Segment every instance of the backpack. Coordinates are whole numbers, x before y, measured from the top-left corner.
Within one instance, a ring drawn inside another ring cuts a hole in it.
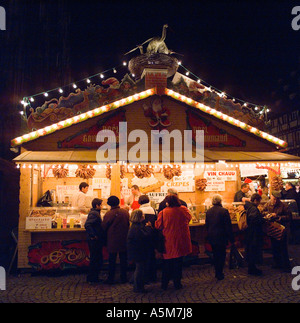
[[[247,229],[248,228],[247,221],[247,213],[244,209],[242,210],[237,211],[236,215],[237,219],[238,227],[240,231],[243,231]]]

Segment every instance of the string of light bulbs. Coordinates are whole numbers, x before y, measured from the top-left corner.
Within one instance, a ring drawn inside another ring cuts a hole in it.
[[[78,84],[84,82],[88,84],[92,82],[91,80],[97,77],[104,79],[104,74],[105,74],[111,71],[116,74],[118,68],[127,66],[127,62],[123,60],[122,64],[105,70],[68,84],[63,86],[58,87],[45,91],[32,95],[24,97],[20,102],[23,106],[23,111],[19,112],[23,115],[27,106],[31,106],[31,105],[35,100],[35,98],[42,95],[47,98],[50,93],[55,93],[55,92],[60,94],[64,93],[64,89],[68,87],[73,87],[74,89],[78,88]],[[244,107],[253,107],[256,112],[257,110],[259,114],[267,113],[270,112],[270,109],[266,107],[262,107],[259,105],[241,100],[229,95],[206,82],[183,65],[181,61],[177,62],[181,68],[182,67],[185,71],[185,75],[188,76],[192,75],[196,80],[196,82],[203,85],[209,92],[214,92],[223,98],[230,98],[234,102],[240,103]]]
[[[223,91],[220,90],[206,82],[198,76],[196,75],[192,72],[180,62],[179,61],[179,66],[181,66],[185,71],[185,75],[188,76],[192,75],[196,80],[196,82],[203,85],[208,91],[212,92],[212,91],[219,95],[220,97],[225,98],[230,98],[233,102],[238,103],[239,103],[244,107],[248,108],[253,107],[256,112],[257,110],[259,114],[267,113],[271,111],[270,109],[265,106],[261,108],[261,105],[259,105],[242,100],[229,95]]]
[[[242,168],[265,167],[273,167],[288,168],[292,168],[297,170],[300,169],[300,162],[269,162],[248,162],[243,163],[237,162],[225,162],[219,163],[221,162],[209,163],[192,163],[180,164],[181,167],[186,169],[205,168],[207,169],[216,167],[216,165],[221,164],[228,168]],[[42,168],[46,167],[46,165],[50,166],[57,165],[61,168],[63,163],[65,168],[72,168],[76,169],[79,167],[78,164],[72,164],[74,163],[68,164],[63,162],[51,164],[23,162],[18,162],[20,163],[16,163],[16,168]],[[107,166],[111,167],[111,164],[98,164],[90,163],[87,168],[92,167],[99,169],[106,168]],[[175,167],[176,165],[171,164],[167,163],[161,164],[154,164],[151,166],[155,169],[161,169],[165,166]],[[137,163],[132,163],[122,162],[122,164],[128,167],[133,167],[141,164]]]
[[[24,97],[23,98],[20,102],[23,106],[23,110],[24,109],[28,106],[30,106],[34,102],[36,97],[41,96],[48,97],[50,93],[56,93],[58,92],[60,94],[64,93],[64,89],[69,87],[73,87],[74,89],[78,88],[78,84],[85,82],[89,85],[91,83],[93,79],[100,77],[100,79],[104,79],[105,78],[105,74],[109,72],[113,72],[115,75],[120,67],[124,67],[127,66],[127,62],[123,60],[123,63],[117,66],[112,67],[101,72],[91,75],[87,77],[68,84],[63,86],[58,87],[32,95]],[[24,111],[21,111],[21,114],[24,114]]]

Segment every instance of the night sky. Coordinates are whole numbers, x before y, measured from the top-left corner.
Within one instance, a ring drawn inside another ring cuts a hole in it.
[[[161,35],[163,24],[168,24],[166,43],[169,48],[185,56],[178,56],[186,68],[212,86],[238,99],[259,105],[266,105],[275,113],[300,109],[300,31],[293,31],[291,24],[293,17],[291,13],[294,6],[300,5],[299,1],[201,1],[101,1],[63,1],[14,0],[10,1],[0,1],[0,5],[6,8],[7,31],[0,31],[1,52],[1,118],[2,130],[9,117],[10,131],[6,131],[4,141],[22,133],[22,124],[19,113],[21,109],[19,102],[23,96],[29,96],[79,80],[119,65],[138,54],[138,50],[127,56],[122,55],[150,37]],[[128,72],[125,68],[119,68],[120,78]],[[114,76],[108,73],[106,77]],[[183,69],[177,71],[184,73]]]

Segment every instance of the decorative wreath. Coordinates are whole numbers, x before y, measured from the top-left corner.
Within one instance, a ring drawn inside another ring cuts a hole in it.
[[[67,177],[69,173],[69,169],[64,167],[66,166],[64,165],[56,165],[52,168],[53,174],[57,179],[61,178],[65,178]]]
[[[173,165],[172,167],[168,165],[165,165],[163,168],[163,173],[165,177],[165,178],[170,180],[175,176],[181,176],[182,172],[181,170],[181,166],[179,165]]]
[[[79,166],[75,173],[76,177],[78,177],[86,179],[93,178],[93,175],[94,177],[96,170],[92,167],[94,166],[88,165],[79,165]]]
[[[154,174],[154,170],[152,166],[150,165],[139,165],[141,164],[134,166],[134,172],[136,177],[141,178],[141,179],[145,177],[151,177],[152,174]]]

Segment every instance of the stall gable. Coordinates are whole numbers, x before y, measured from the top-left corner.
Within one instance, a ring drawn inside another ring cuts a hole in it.
[[[219,119],[196,108],[191,107],[184,103],[173,99],[166,95],[162,96],[155,95],[145,99],[137,101],[119,109],[108,112],[99,116],[88,119],[84,121],[62,129],[23,144],[24,148],[31,151],[47,151],[68,150],[72,149],[77,150],[97,149],[100,145],[96,140],[97,131],[105,129],[112,130],[115,134],[118,141],[119,122],[127,121],[127,136],[135,130],[143,130],[150,141],[152,130],[167,130],[171,132],[178,129],[183,135],[185,130],[200,130],[204,130],[205,142],[205,148],[223,151],[237,150],[242,151],[276,151],[276,145],[223,120]],[[128,142],[128,149],[135,145],[135,142]],[[149,149],[150,144],[144,146],[145,150]]]

